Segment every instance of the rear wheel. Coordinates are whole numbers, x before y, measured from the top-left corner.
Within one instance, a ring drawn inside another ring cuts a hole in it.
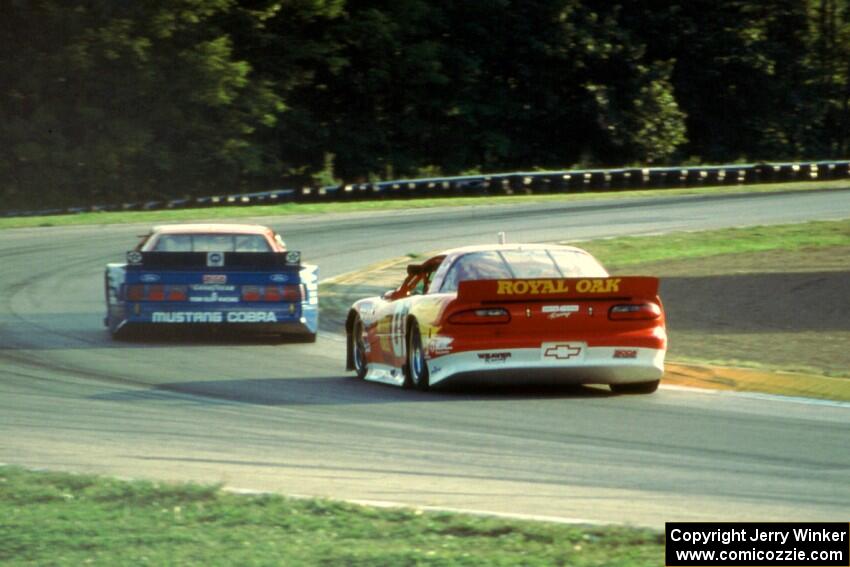
[[[417,322],[413,322],[408,336],[407,353],[407,368],[409,380],[412,386],[421,391],[427,391],[430,387],[430,380],[428,367],[424,355],[420,333]]]
[[[361,379],[365,378],[367,371],[366,351],[363,336],[363,324],[358,316],[354,321],[349,339],[354,369],[358,378]]]
[[[659,385],[659,379],[654,381],[637,383],[615,384],[611,384],[610,387],[613,392],[623,394],[649,394],[655,392]]]

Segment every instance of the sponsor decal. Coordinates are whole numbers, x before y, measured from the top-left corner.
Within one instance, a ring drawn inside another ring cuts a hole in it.
[[[202,278],[203,284],[227,284],[227,274],[204,274]]]
[[[231,312],[227,313],[227,322],[236,323],[272,323],[277,322],[277,318],[274,312],[269,311],[267,312]]]
[[[213,302],[236,303],[241,299],[237,296],[219,296],[218,293],[214,292],[208,296],[193,296],[189,298],[189,301],[198,303]]]
[[[486,363],[503,363],[507,361],[513,355],[509,352],[499,352],[495,353],[479,353],[477,356]]]
[[[530,279],[528,280],[497,280],[497,295],[547,295],[570,292],[569,281],[557,279]],[[619,291],[620,278],[597,278],[593,279],[582,279],[575,282],[575,292],[582,293],[610,293]]]
[[[205,284],[194,284],[189,287],[194,291],[235,291],[235,285]]]
[[[153,312],[151,316],[152,323],[220,323],[224,322],[235,323],[272,323],[277,322],[277,318],[274,312],[230,312],[225,315],[221,312]]]
[[[435,356],[443,355],[451,353],[453,348],[452,344],[454,340],[454,337],[439,336],[435,336],[430,339],[428,346],[428,351],[430,355]]]
[[[224,252],[207,252],[207,267],[220,267],[224,266]]]
[[[141,281],[147,283],[156,282],[160,280],[160,276],[156,274],[143,274],[140,278]]]
[[[157,323],[220,323],[224,320],[221,312],[153,312],[151,318],[152,322]]]
[[[568,344],[556,344],[544,348],[544,358],[551,358],[559,360],[567,360],[579,356],[582,351],[582,347]]]
[[[136,250],[127,252],[126,257],[128,263],[135,265],[141,264],[143,259],[142,253]]]
[[[296,251],[290,251],[286,253],[285,259],[287,264],[291,264],[296,265],[300,263],[301,256],[300,252]]]
[[[618,359],[633,359],[637,358],[638,351],[634,349],[615,349],[613,354],[613,358]]]
[[[575,313],[579,311],[579,305],[547,305],[542,307],[541,312],[548,315],[547,318],[549,319],[566,318],[570,317],[572,313]]]
[[[289,277],[287,275],[283,274],[274,274],[270,275],[270,280],[274,282],[280,282],[280,283],[288,281]]]

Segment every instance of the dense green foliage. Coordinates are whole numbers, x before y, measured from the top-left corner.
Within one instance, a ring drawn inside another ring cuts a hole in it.
[[[434,174],[580,166],[846,157],[850,148],[850,2],[843,0],[469,0],[461,3],[411,0],[0,0],[0,207],[63,205],[255,190],[291,185]]]

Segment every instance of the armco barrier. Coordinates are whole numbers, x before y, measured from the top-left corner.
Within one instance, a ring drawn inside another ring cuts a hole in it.
[[[628,168],[527,172],[399,180],[318,187],[289,188],[258,192],[105,205],[99,204],[66,208],[6,211],[0,214],[5,217],[66,214],[120,210],[153,210],[285,203],[465,196],[514,195],[541,193],[573,193],[591,191],[622,191],[649,188],[678,188],[704,186],[829,180],[850,178],[850,160],[838,161],[824,161],[657,168]]]

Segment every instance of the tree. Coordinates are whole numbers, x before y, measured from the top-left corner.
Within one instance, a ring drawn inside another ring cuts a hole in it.
[[[10,201],[22,205],[47,201],[58,204],[118,202],[129,199],[152,198],[238,190],[241,183],[276,166],[276,158],[255,142],[256,132],[274,125],[283,104],[264,81],[252,81],[250,63],[233,58],[233,45],[226,31],[214,25],[216,17],[232,9],[229,1],[190,0],[126,3],[97,0],[18,2],[6,0],[0,43],[2,98],[2,179]]]

